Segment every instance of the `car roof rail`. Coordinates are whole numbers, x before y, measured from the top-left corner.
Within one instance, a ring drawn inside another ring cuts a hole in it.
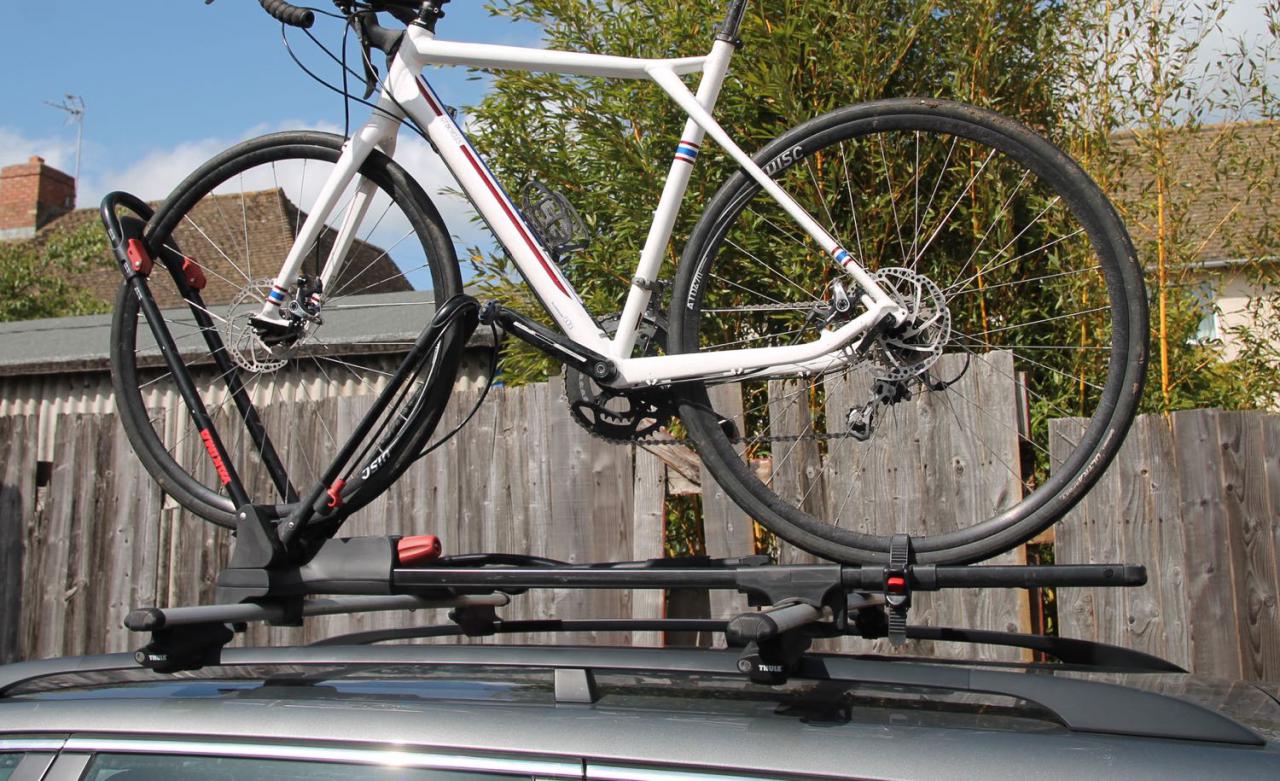
[[[834,654],[805,654],[792,673],[792,679],[867,685],[914,687],[1007,696],[1039,704],[1072,732],[1096,733],[1265,746],[1261,736],[1225,716],[1185,700],[1120,685],[1040,673],[977,669],[912,661],[891,661]],[[556,690],[570,702],[595,702],[594,677],[602,673],[636,672],[741,677],[740,658],[737,650],[471,645],[402,645],[398,646],[325,646],[222,649],[217,665],[224,667],[286,665],[292,668],[315,666],[475,667],[577,671],[558,674]],[[139,670],[139,663],[130,653],[46,660],[0,666],[0,697],[12,693],[15,688],[39,679],[61,674]]]
[[[456,623],[388,628],[337,635],[314,642],[311,646],[354,645],[431,638],[509,634],[578,632],[686,632],[726,634],[732,621],[705,619],[547,619],[507,620],[493,616],[484,627]],[[1039,651],[1059,661],[1051,668],[1098,672],[1127,673],[1187,673],[1184,668],[1151,654],[1099,642],[1062,637],[989,630],[974,630],[948,627],[908,626],[905,633],[909,640],[966,643],[976,645],[995,645]],[[1028,666],[1023,663],[977,662],[984,666]],[[887,656],[882,658],[892,661],[910,657]],[[970,660],[955,660],[959,663],[976,664]]]

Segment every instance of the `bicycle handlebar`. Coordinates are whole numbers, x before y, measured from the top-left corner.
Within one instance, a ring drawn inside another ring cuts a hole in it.
[[[260,4],[265,11],[273,17],[286,24],[304,29],[310,28],[314,22],[315,16],[313,11],[297,7],[284,0],[259,0]]]

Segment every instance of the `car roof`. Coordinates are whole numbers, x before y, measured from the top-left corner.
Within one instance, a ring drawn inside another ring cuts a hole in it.
[[[71,748],[109,750],[123,734],[162,737],[188,752],[214,737],[246,749],[280,741],[318,746],[404,746],[528,758],[570,756],[623,765],[645,763],[684,768],[749,770],[767,777],[840,775],[856,765],[858,777],[931,775],[946,767],[960,777],[985,766],[988,779],[1021,772],[1076,774],[1158,761],[1161,767],[1208,775],[1225,766],[1242,773],[1280,768],[1276,732],[1258,733],[1181,697],[1035,668],[1007,670],[814,654],[786,687],[754,685],[735,671],[737,652],[729,650],[419,645],[412,646],[224,649],[220,665],[177,677],[146,672],[127,654],[21,663],[0,668],[0,735],[79,735]],[[1243,689],[1236,695],[1274,729],[1280,725],[1280,706],[1260,689]],[[1152,688],[1170,688],[1179,676],[1156,676]]]

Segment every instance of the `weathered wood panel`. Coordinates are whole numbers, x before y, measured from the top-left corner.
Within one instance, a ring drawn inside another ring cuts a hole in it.
[[[632,559],[639,561],[662,558],[664,554],[665,522],[666,470],[660,458],[641,446],[635,450],[633,501]],[[661,589],[637,590],[632,595],[631,614],[633,618],[664,618],[667,595]],[[662,646],[663,632],[642,632],[633,634],[631,644],[638,646]]]
[[[1096,638],[1156,653],[1204,672],[1268,679],[1280,678],[1280,623],[1277,616],[1277,545],[1280,541],[1280,418],[1254,413],[1190,412],[1141,420],[1099,487],[1057,528],[1058,561],[1129,561],[1147,564],[1153,585],[1141,590],[1060,590],[1059,619],[1064,634]],[[753,523],[701,469],[691,451],[677,443],[628,448],[596,440],[570,421],[558,383],[494,391],[471,423],[456,437],[414,465],[394,487],[349,521],[343,535],[439,534],[449,553],[488,551],[533,554],[575,563],[662,556],[665,495],[691,486],[702,493],[707,552],[720,557],[754,552]],[[13,614],[0,654],[27,657],[129,649],[141,642],[119,626],[124,614],[135,606],[208,603],[231,544],[229,533],[191,516],[162,495],[137,461],[113,415],[65,414],[53,422],[53,465],[49,485],[36,491],[30,419],[0,418],[0,563],[0,615]],[[1013,367],[997,353],[960,370],[955,356],[945,356],[938,371],[963,374],[950,394],[927,393],[896,406],[881,439],[863,453],[847,438],[780,449],[768,465],[776,485],[820,511],[847,511],[844,528],[875,533],[941,533],[972,524],[1011,502],[1021,489]],[[367,396],[276,403],[266,410],[272,425],[294,431],[286,456],[297,464],[345,439],[371,401]],[[564,592],[544,590],[516,596],[505,618],[657,617],[666,609],[663,592]],[[917,623],[1017,629],[1024,609],[1017,592],[922,594],[912,618]],[[320,619],[303,629],[254,627],[242,642],[303,643],[336,633],[444,621],[442,610],[423,615],[381,614]],[[862,377],[827,377],[817,400],[827,430],[837,433],[850,406],[865,402]],[[793,431],[798,408],[776,402],[795,390],[775,382],[755,413]],[[439,435],[460,422],[477,398],[474,391],[457,393],[440,424]],[[724,616],[747,608],[740,595],[719,591],[698,612]],[[181,457],[208,473],[207,457],[197,438],[174,443]],[[577,642],[660,643],[657,633],[635,636],[583,636]],[[717,407],[743,415],[739,388],[722,386]],[[973,656],[973,649],[924,646],[909,651]],[[1055,421],[1054,431],[1078,438],[1078,421]],[[847,641],[830,645],[863,651],[885,647]],[[782,545],[784,561],[810,559]],[[981,652],[999,658],[1017,658],[1017,652]],[[500,637],[493,643],[543,638]],[[959,434],[977,429],[977,442]]]
[[[33,416],[0,417],[0,629],[0,664],[20,659],[23,645],[22,616],[23,596],[30,584],[24,584],[24,561],[28,547],[26,538],[36,507],[36,423]]]
[[[1056,559],[1062,563],[1122,561],[1144,564],[1148,568],[1149,585],[1139,589],[1059,589],[1059,618],[1062,634],[1100,640],[1157,654],[1201,674],[1266,681],[1280,675],[1280,622],[1275,599],[1280,582],[1275,553],[1274,534],[1280,484],[1274,447],[1280,440],[1280,416],[1201,410],[1163,416],[1140,416],[1117,457],[1093,491],[1057,526]],[[1080,421],[1057,421],[1054,426],[1079,432]]]
[[[731,558],[753,555],[755,551],[753,519],[736,504],[703,468],[699,480],[702,496],[702,509],[707,555],[719,558]],[[735,422],[739,431],[746,431],[743,423],[744,405],[740,385],[726,384],[710,389],[709,394],[714,410]],[[731,591],[717,590],[709,593],[710,618],[727,618],[748,610],[746,596]],[[739,452],[743,451],[744,445],[738,445]]]
[[[1006,351],[981,356],[943,355],[933,371],[938,377],[957,378],[944,393],[926,392],[883,409],[879,423],[867,443],[843,436],[828,441],[828,514],[842,528],[872,534],[939,535],[971,527],[1011,505],[1022,493],[1017,420],[1017,405],[1012,356]],[[932,626],[955,626],[1018,631],[1027,607],[1018,592],[998,590],[957,590],[938,594],[922,593],[915,596],[911,623]],[[862,369],[826,378],[826,418],[829,434],[844,435],[847,411],[870,400],[873,372]],[[845,639],[829,645],[848,650],[1014,660],[1021,658],[1021,652],[994,647],[970,648],[941,643],[910,642],[895,650],[887,643]],[[1020,563],[1020,551],[997,556],[990,563]]]

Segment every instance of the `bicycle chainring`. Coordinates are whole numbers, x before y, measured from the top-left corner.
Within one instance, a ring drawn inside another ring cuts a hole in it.
[[[670,422],[673,412],[665,392],[659,389],[613,389],[602,386],[585,373],[566,367],[565,386],[571,419],[594,435],[613,442],[628,443],[644,439],[658,433]],[[666,330],[662,323],[646,316],[638,329],[637,340],[638,355],[656,356],[666,341]],[[619,315],[610,315],[601,322],[602,330],[611,335],[617,331]]]

